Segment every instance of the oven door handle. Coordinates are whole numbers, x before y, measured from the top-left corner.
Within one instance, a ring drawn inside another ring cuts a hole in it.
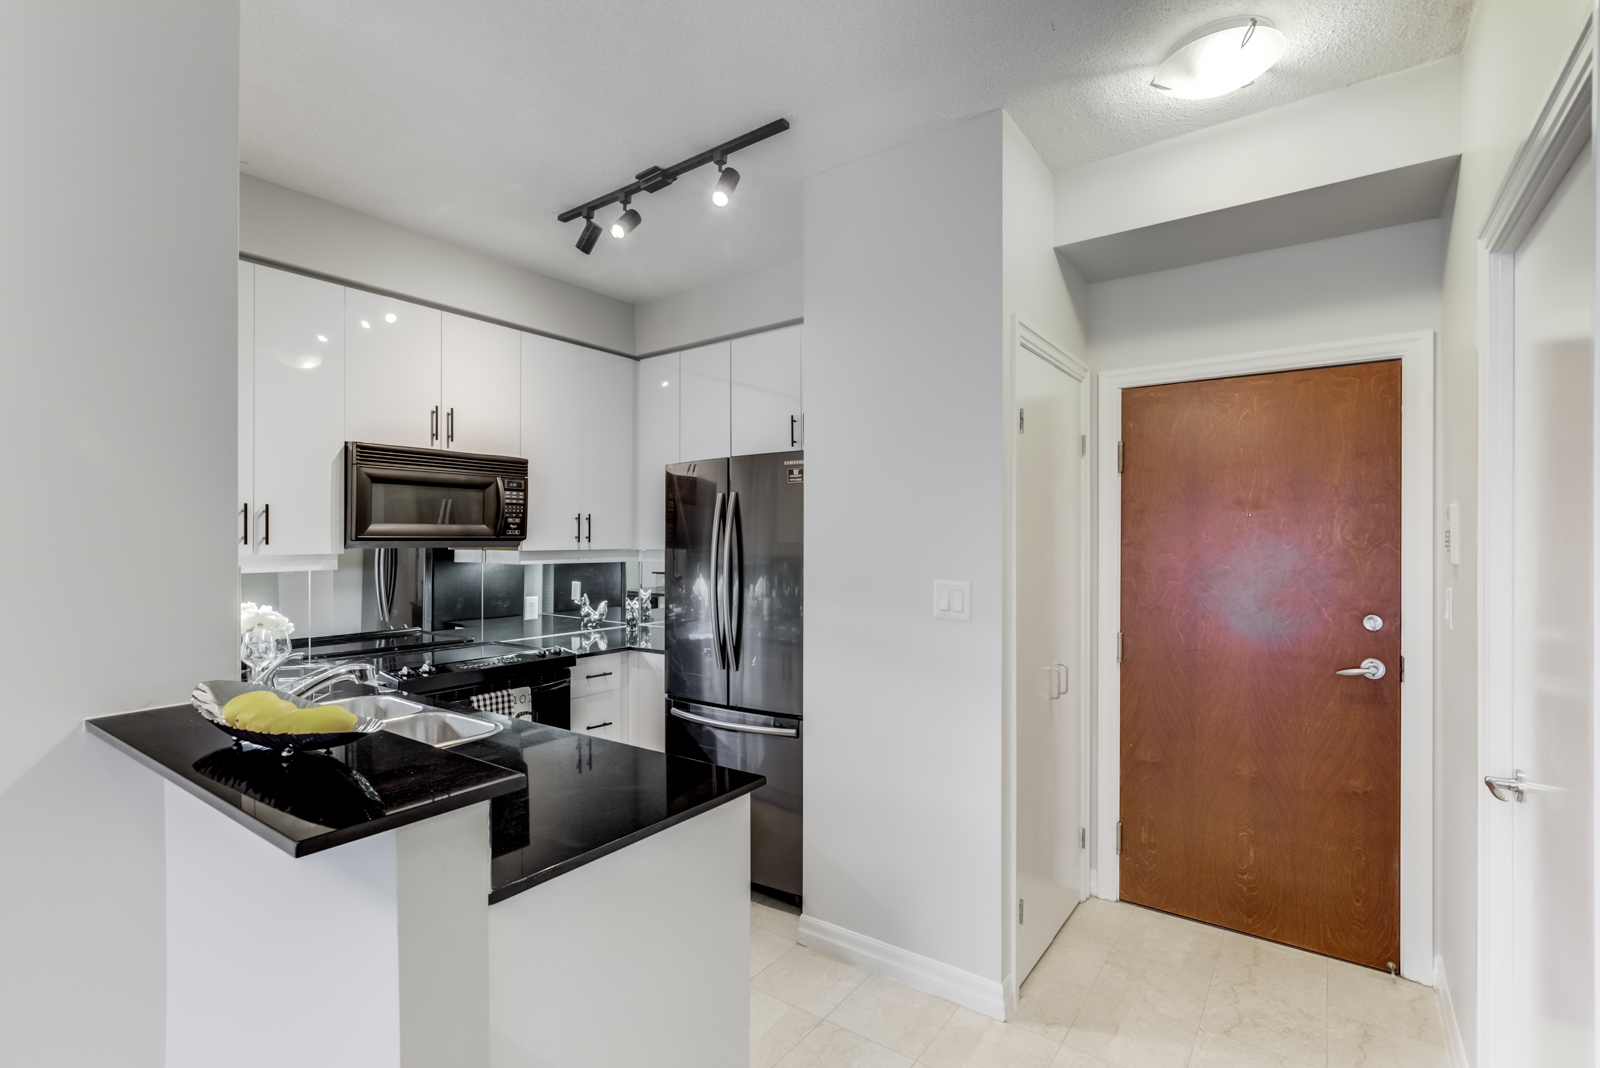
[[[793,728],[768,727],[752,725],[735,724],[700,716],[675,708],[669,708],[670,714],[680,719],[715,728],[737,732],[794,738],[798,736],[798,730]]]

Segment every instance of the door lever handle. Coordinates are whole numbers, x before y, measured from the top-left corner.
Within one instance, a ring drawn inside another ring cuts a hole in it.
[[[1383,678],[1386,673],[1386,667],[1379,659],[1369,657],[1363,660],[1360,666],[1355,668],[1336,670],[1336,674],[1344,676],[1363,676],[1374,680]]]
[[[1516,770],[1512,778],[1485,776],[1484,781],[1485,785],[1493,796],[1499,801],[1520,803],[1526,801],[1526,792],[1553,792],[1559,788],[1551,785],[1529,782],[1521,770]]]

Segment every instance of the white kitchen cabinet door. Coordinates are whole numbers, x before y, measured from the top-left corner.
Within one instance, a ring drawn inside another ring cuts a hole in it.
[[[254,449],[254,493],[251,536],[259,556],[333,555],[342,549],[344,413],[345,387],[344,288],[330,283],[258,265],[255,270]]]
[[[253,264],[241,261],[238,266],[237,375],[237,502],[238,507],[237,548],[241,558],[253,555],[254,547],[250,537],[251,521],[250,503],[254,498],[253,488],[254,424],[254,302],[255,268]]]
[[[346,291],[346,388],[345,432],[349,441],[418,447],[442,446],[444,442],[444,414],[440,407],[441,357],[441,311],[351,288]]]
[[[598,737],[616,741],[625,741],[627,737],[624,692],[618,689],[570,700],[570,729],[575,733],[589,737]]]
[[[581,437],[583,366],[584,351],[574,344],[524,332],[521,336],[521,415],[520,454],[529,461],[528,536],[521,548],[528,550],[573,550],[583,548],[581,537]]]
[[[636,377],[637,429],[635,498],[636,502],[637,548],[646,551],[664,550],[665,466],[679,462],[680,404],[680,357],[675,353],[638,361]]]
[[[722,342],[681,352],[680,461],[689,461],[731,456],[730,409],[731,364],[729,342]]]
[[[784,451],[801,447],[801,347],[800,326],[794,326],[733,339],[731,343],[731,455],[745,455]]]
[[[507,327],[445,312],[442,327],[442,385],[443,429],[441,445],[455,451],[517,456],[520,448],[520,332]]]
[[[582,360],[582,509],[584,521],[583,550],[620,550],[633,548],[635,539],[634,510],[634,410],[635,360],[585,348]]]

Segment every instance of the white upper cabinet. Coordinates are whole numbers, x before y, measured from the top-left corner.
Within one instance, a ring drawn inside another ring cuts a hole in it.
[[[733,339],[731,345],[731,456],[784,451],[801,447],[801,347],[800,326],[794,326]]]
[[[345,430],[349,440],[381,444],[424,447],[444,445],[446,419],[440,407],[442,313],[434,309],[350,288],[346,293],[345,331],[347,347]]]
[[[254,465],[251,535],[257,555],[331,555],[342,550],[345,351],[344,321],[345,290],[338,285],[260,266],[255,268],[253,385]]]
[[[730,456],[731,384],[730,343],[722,342],[681,352],[681,414],[680,455],[683,462]]]
[[[680,355],[674,353],[641,360],[636,365],[637,442],[635,463],[637,548],[648,551],[664,550],[665,466],[679,462],[680,412]]]
[[[581,429],[584,350],[570,343],[523,332],[521,338],[521,413],[520,454],[529,461],[528,536],[522,547],[527,550],[574,550],[583,548],[581,517]]]
[[[238,526],[236,532],[240,557],[253,555],[253,544],[249,534],[251,526],[250,503],[253,499],[254,411],[254,265],[241,261],[238,266],[237,385],[238,441],[237,458],[237,490]]]
[[[619,550],[634,548],[634,410],[635,360],[585,348],[582,354],[581,457],[581,491],[585,550]]]
[[[442,340],[442,445],[452,450],[513,456],[520,455],[520,424],[521,334],[516,330],[464,316],[444,312]]]

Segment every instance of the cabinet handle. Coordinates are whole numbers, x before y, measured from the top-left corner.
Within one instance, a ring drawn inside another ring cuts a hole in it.
[[[607,671],[602,673],[586,675],[586,679],[591,679],[612,676],[612,672]]]
[[[270,545],[270,504],[263,505],[264,527],[263,545]]]
[[[249,523],[248,502],[244,502],[241,507],[241,512],[243,532],[241,538],[241,544],[249,546]]]
[[[447,417],[447,444],[453,443],[454,433],[453,425],[454,411],[453,407],[448,410]]]
[[[430,443],[437,443],[439,436],[439,407],[435,406],[431,409],[430,422]]]
[[[607,721],[586,727],[585,730],[593,730],[613,725],[613,721]]]
[[[580,513],[575,516],[575,521],[577,525],[577,530],[575,534],[575,542],[581,544],[582,540],[582,514]]]
[[[592,514],[586,515],[587,531],[587,535],[585,540],[592,543]]]
[[[796,417],[792,414],[790,417],[790,428],[791,448],[796,447]]]

